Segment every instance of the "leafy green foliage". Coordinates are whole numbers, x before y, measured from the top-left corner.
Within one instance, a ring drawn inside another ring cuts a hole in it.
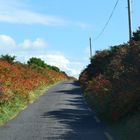
[[[46,66],[50,69],[56,71],[56,72],[60,72],[60,69],[58,67],[49,65],[47,64]]]
[[[140,26],[136,32],[133,32],[133,35],[132,40],[135,41],[140,41]]]
[[[27,62],[29,66],[40,67],[44,68],[46,65],[44,61],[39,58],[33,57],[31,58],[27,61]]]
[[[58,67],[49,65],[47,64],[42,60],[39,58],[34,57],[30,58],[27,62],[27,64],[33,68],[39,69],[39,70],[43,68],[47,68],[54,71],[59,72],[60,72],[66,75],[66,73],[60,70]]]
[[[1,55],[0,59],[8,62],[9,63],[13,63],[16,57],[17,56],[11,56],[7,54],[5,55]]]

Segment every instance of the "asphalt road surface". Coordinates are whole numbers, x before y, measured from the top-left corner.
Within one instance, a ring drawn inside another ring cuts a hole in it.
[[[35,102],[26,109],[20,113],[19,113],[17,117],[6,124],[0,127],[0,140],[113,140],[108,129],[99,119],[96,115],[88,106],[84,100],[82,94],[78,81],[66,81],[59,84],[52,88],[48,91]]]

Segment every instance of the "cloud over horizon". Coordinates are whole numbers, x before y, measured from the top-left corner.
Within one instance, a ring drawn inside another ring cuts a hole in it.
[[[6,55],[4,54],[14,55],[16,56],[18,61],[20,61],[24,63],[26,63],[29,58],[34,57],[40,58],[46,62],[47,64],[56,66],[60,68],[62,70],[69,74],[69,75],[78,77],[79,73],[80,73],[82,68],[83,68],[83,64],[82,62],[72,61],[69,59],[64,55],[60,52],[58,52],[56,51],[52,53],[47,51],[48,45],[45,40],[44,40],[41,38],[37,38],[34,40],[26,39],[22,42],[18,44],[13,38],[7,35],[0,35],[0,55]]]

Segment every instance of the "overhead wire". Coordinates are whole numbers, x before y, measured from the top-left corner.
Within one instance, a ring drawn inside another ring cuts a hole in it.
[[[119,2],[119,0],[117,0],[110,15],[107,21],[102,29],[99,34],[98,34],[96,38],[94,38],[94,41],[99,39],[104,32],[108,25],[111,19],[112,18],[116,8]]]

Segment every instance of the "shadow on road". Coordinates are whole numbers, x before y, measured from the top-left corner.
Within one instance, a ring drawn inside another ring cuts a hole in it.
[[[83,140],[87,139],[88,140],[93,139],[93,134],[95,138],[95,140],[100,140],[102,136],[99,133],[98,129],[103,129],[104,127],[95,122],[94,118],[93,117],[93,112],[90,112],[88,109],[87,105],[84,103],[83,98],[81,94],[81,90],[78,82],[76,81],[72,83],[70,83],[74,85],[74,88],[71,90],[61,90],[56,92],[72,95],[76,95],[73,97],[73,96],[69,99],[66,100],[66,105],[69,105],[65,108],[61,108],[57,110],[44,113],[42,117],[45,118],[53,118],[57,119],[60,123],[61,124],[65,125],[67,131],[65,131],[65,132],[61,137],[61,139],[66,139],[79,140],[83,139]],[[60,138],[60,137],[58,138],[59,140]],[[100,131],[101,133],[101,130]]]

